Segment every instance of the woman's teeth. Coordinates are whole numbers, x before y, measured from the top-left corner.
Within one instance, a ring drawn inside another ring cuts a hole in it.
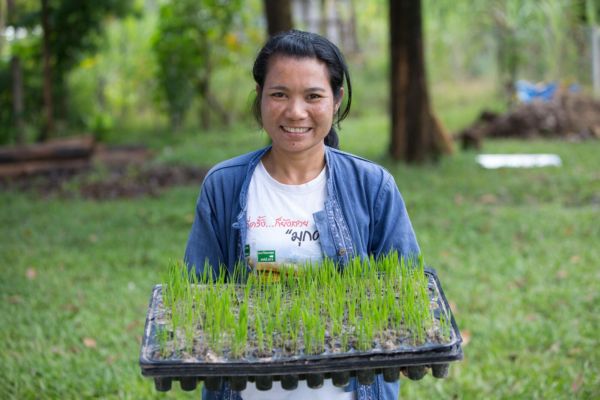
[[[284,130],[290,133],[303,133],[307,132],[310,128],[298,128],[286,127],[282,127]]]

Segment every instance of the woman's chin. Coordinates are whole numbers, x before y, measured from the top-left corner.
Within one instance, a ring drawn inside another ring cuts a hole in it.
[[[281,141],[273,141],[273,147],[279,150],[286,152],[299,152],[315,148],[321,145],[325,146],[323,141],[314,141],[304,140],[307,138],[300,138],[298,139],[288,139]]]

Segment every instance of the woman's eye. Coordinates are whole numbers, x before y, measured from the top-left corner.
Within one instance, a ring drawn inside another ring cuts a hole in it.
[[[321,98],[321,96],[317,94],[311,94],[307,97],[312,100],[313,99],[317,99]]]
[[[272,97],[276,97],[279,98],[284,97],[284,94],[280,92],[278,92],[271,94]]]

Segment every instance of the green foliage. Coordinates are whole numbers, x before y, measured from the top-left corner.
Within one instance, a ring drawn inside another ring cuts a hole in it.
[[[187,131],[198,126],[196,117],[184,119],[183,115],[204,107],[198,85],[209,65],[211,74],[210,85],[214,96],[236,123],[250,127],[249,111],[254,84],[250,73],[255,52],[264,40],[266,31],[261,0],[236,1],[224,8],[223,2],[153,1],[143,3],[143,14],[137,19],[138,12],[124,14],[125,3],[133,10],[142,10],[142,1],[126,1],[78,2],[53,0],[52,12],[78,20],[85,17],[86,24],[67,23],[56,33],[61,41],[61,65],[65,66],[62,82],[57,79],[55,100],[61,133],[84,129],[102,131],[101,126],[113,126],[102,134],[110,142],[156,140],[155,131],[169,121]],[[558,0],[521,2],[512,0],[457,2],[424,0],[423,5],[427,67],[433,90],[432,99],[436,107],[467,81],[473,91],[479,83],[487,90],[492,83],[498,94],[504,96],[505,87],[495,82],[501,74],[504,84],[509,80],[511,70],[516,71],[516,77],[532,80],[576,79],[585,86],[590,82],[588,26],[599,9],[597,0]],[[389,75],[387,1],[356,0],[357,18],[357,37],[362,54],[347,56],[353,81],[355,103],[350,117],[380,116],[389,104],[388,81]],[[5,42],[4,56],[19,54],[24,67],[27,136],[31,141],[43,120],[39,3],[35,0],[18,1],[18,23],[27,27],[28,37]],[[14,139],[8,58],[0,60],[0,130],[6,142]],[[464,110],[459,100],[440,112],[452,130],[463,127],[462,114],[476,115],[475,109]],[[204,11],[194,17],[194,11],[219,10],[206,21]],[[116,9],[100,20],[100,11],[105,12],[112,6]],[[131,130],[148,131],[146,135],[132,135]],[[82,34],[83,24],[89,27],[89,33]],[[440,95],[439,85],[449,92]],[[222,26],[215,25],[219,19],[227,23]],[[90,15],[80,16],[89,9]],[[98,123],[109,119],[109,124]]]
[[[52,66],[57,78],[62,78],[67,71],[71,69],[82,56],[94,52],[98,47],[98,39],[101,34],[106,18],[121,18],[133,11],[134,0],[101,0],[89,1],[67,0],[48,0],[50,31],[51,29],[50,44],[53,61]],[[37,2],[38,6],[33,9],[26,9],[22,11],[17,7],[18,16],[12,19],[13,26],[26,28],[31,31],[39,28],[41,21],[41,2]],[[40,43],[36,44],[41,47]]]
[[[135,11],[134,0],[105,0],[89,1],[67,0],[48,0],[49,16],[51,64],[54,108],[56,116],[60,120],[81,127],[76,110],[77,106],[69,102],[70,95],[67,83],[67,75],[83,58],[97,51],[102,38],[103,29],[107,19],[121,18]],[[23,85],[25,105],[25,121],[38,130],[41,125],[43,117],[43,66],[42,47],[43,35],[41,27],[41,1],[19,1],[9,22],[11,27],[27,29],[26,37],[10,41],[9,54],[20,58],[22,65]],[[14,117],[12,113],[12,87],[9,81],[2,79],[0,86],[0,108],[5,111],[0,114],[0,128],[5,129],[14,124]],[[0,77],[8,76],[10,72],[9,63],[2,62]],[[0,136],[1,143],[9,143],[14,140],[14,134],[7,137]]]
[[[436,80],[453,80],[474,77],[496,77],[504,90],[517,79],[539,80],[564,80],[575,79],[584,84],[590,82],[589,63],[589,39],[584,15],[598,14],[592,9],[598,0],[558,0],[536,1],[500,0],[489,1],[455,2],[425,0],[423,5],[425,16],[426,61],[430,75]]]
[[[179,0],[168,2],[161,7],[158,28],[153,38],[153,48],[158,63],[157,74],[161,96],[165,101],[171,120],[172,127],[180,127],[186,112],[191,107],[194,96],[198,91],[203,96],[207,88],[202,86],[209,83],[212,69],[218,66],[226,66],[232,59],[230,55],[236,48],[240,32],[234,32],[234,28],[240,19],[241,0]]]

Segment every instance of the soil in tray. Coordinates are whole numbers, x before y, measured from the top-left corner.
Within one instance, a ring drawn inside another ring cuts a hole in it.
[[[371,258],[369,267],[356,258],[341,274],[333,263],[326,262],[317,268],[311,266],[299,273],[297,269],[282,272],[277,282],[270,276],[249,274],[246,284],[229,285],[222,281],[213,284],[210,276],[197,277],[189,276],[186,267],[171,263],[163,282],[156,305],[149,315],[157,333],[151,357],[158,360],[172,358],[201,360],[207,362],[221,362],[234,359],[252,358],[257,359],[284,358],[300,356],[342,354],[348,351],[395,351],[401,348],[415,348],[448,344],[455,338],[451,325],[449,312],[440,299],[433,276],[424,272],[422,258],[415,262],[392,255],[376,261]]]

